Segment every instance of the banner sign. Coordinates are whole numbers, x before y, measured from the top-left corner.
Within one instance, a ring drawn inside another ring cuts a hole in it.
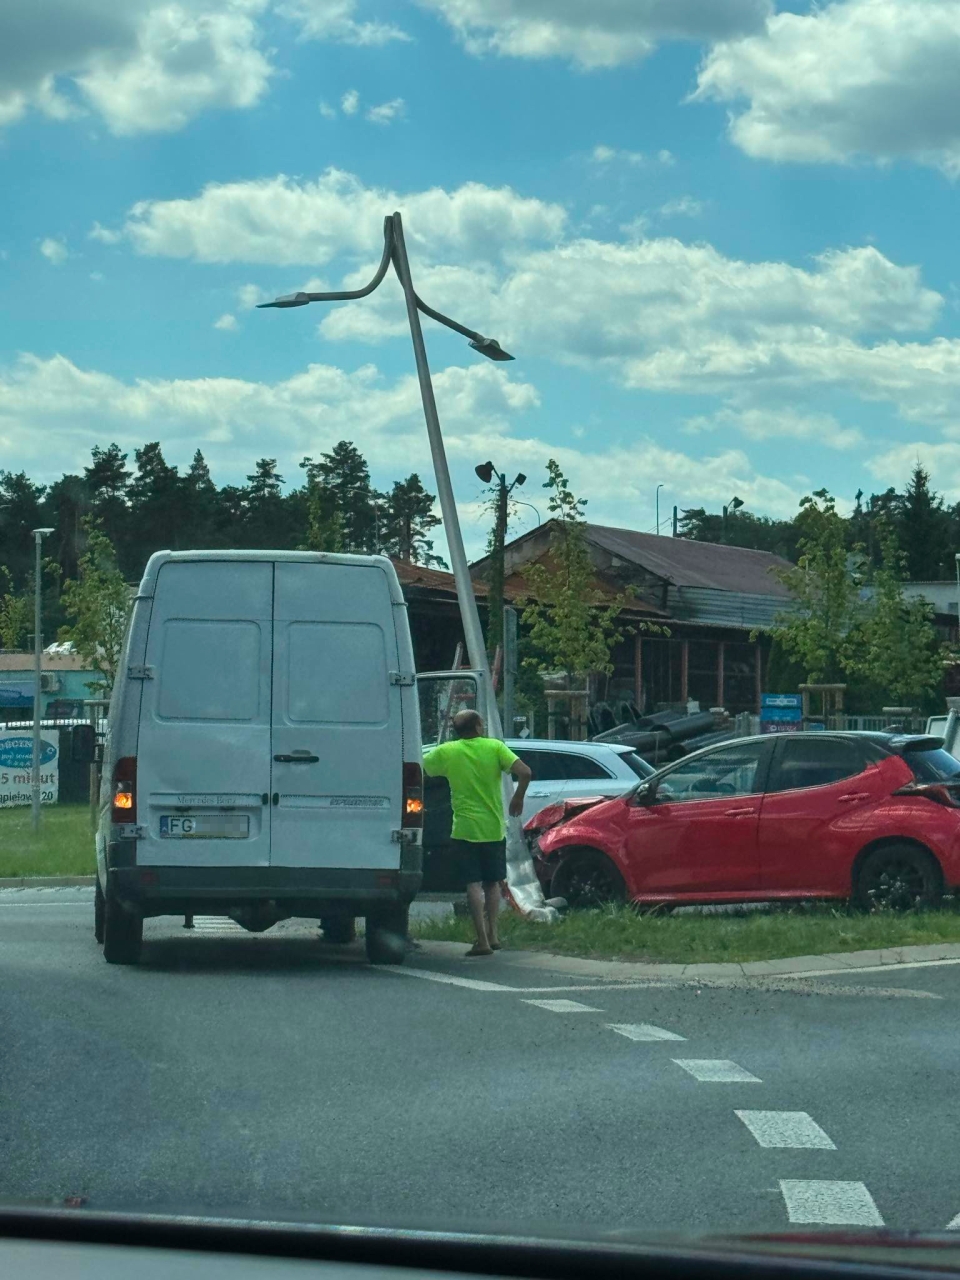
[[[797,732],[802,729],[802,694],[779,694],[763,693],[761,697],[761,733],[772,733]]]
[[[6,681],[0,682],[0,706],[10,708],[31,708],[34,702],[35,680]]]
[[[33,748],[32,731],[0,731],[0,808],[31,804],[32,796],[32,770]],[[57,804],[59,783],[59,731],[43,729],[41,734],[40,771],[41,804]]]

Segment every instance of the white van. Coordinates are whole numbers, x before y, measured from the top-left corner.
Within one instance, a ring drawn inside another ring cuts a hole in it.
[[[422,785],[419,718],[412,648],[405,604],[394,568],[386,557],[278,551],[164,551],[151,556],[136,597],[112,696],[104,755],[97,844],[96,935],[108,963],[135,964],[140,955],[144,917],[199,912],[226,915],[256,933],[290,916],[318,918],[331,941],[351,941],[356,916],[366,917],[366,955],[375,963],[401,963],[405,954],[408,908],[421,883]]]

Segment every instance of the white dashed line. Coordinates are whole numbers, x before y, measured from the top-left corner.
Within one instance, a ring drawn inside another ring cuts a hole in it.
[[[473,990],[507,992],[513,992],[515,989],[507,985],[482,980],[456,976],[429,970],[424,970],[402,966],[371,966],[397,975],[412,977]]]
[[[780,1184],[790,1222],[800,1224],[882,1226],[884,1222],[870,1193],[862,1182],[815,1180],[781,1180]]]
[[[731,1060],[687,1060],[673,1059],[675,1063],[701,1082],[731,1083],[740,1082],[750,1082],[761,1083],[760,1079]]]
[[[600,1010],[573,1000],[565,999],[545,999],[541,1000],[526,1000],[522,1002],[551,1011],[561,1013],[572,1013],[599,1012]]]
[[[826,1133],[805,1111],[770,1111],[736,1110],[735,1113],[752,1134],[760,1146],[766,1148],[795,1148],[836,1150],[836,1146]]]
[[[193,932],[208,933],[242,933],[246,932],[242,927],[228,917],[210,916],[194,916]]]
[[[647,1024],[605,1024],[607,1028],[628,1039],[640,1042],[663,1041],[682,1041],[686,1038],[673,1032]]]

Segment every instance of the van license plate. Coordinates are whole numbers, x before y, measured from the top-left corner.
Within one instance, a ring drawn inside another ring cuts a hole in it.
[[[232,814],[210,814],[206,815],[161,815],[160,820],[160,838],[233,839],[249,837],[249,816]]]

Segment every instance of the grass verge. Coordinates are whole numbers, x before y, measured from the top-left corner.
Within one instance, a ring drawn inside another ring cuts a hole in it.
[[[87,805],[51,805],[42,807],[40,832],[35,836],[32,829],[30,805],[0,810],[0,878],[27,876],[90,875],[95,872],[95,852],[94,837],[90,824],[90,811]]]
[[[960,942],[960,913],[953,909],[911,913],[858,914],[841,907],[814,904],[728,914],[641,915],[626,906],[567,913],[553,926],[527,922],[512,914],[501,916],[504,948],[532,950],[589,958],[658,963],[706,963],[741,962],[891,947]],[[422,939],[473,941],[470,921],[452,916],[411,922],[414,935]]]

